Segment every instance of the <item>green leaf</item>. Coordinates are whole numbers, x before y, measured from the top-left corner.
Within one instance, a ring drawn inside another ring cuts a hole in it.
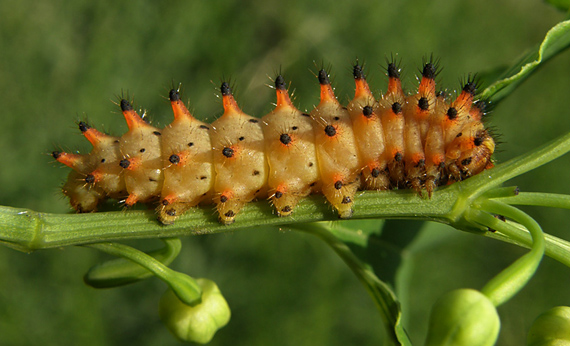
[[[395,345],[402,345],[406,346],[411,345],[409,338],[401,323],[401,313],[400,304],[391,288],[376,276],[371,265],[358,258],[351,250],[350,246],[360,246],[365,250],[370,235],[377,235],[380,231],[379,222],[374,220],[364,222],[360,221],[350,222],[339,222],[335,223],[323,222],[309,224],[297,225],[294,228],[309,233],[318,237],[327,243],[345,262],[363,284],[373,299],[379,310],[383,318],[388,333],[389,343]],[[363,227],[357,229],[359,225]]]
[[[390,284],[395,288],[396,282],[396,276],[401,264],[404,260],[407,248],[415,239],[426,222],[418,220],[386,220],[382,232],[379,236],[372,236],[371,242],[369,240],[368,253],[371,255],[377,252],[377,247],[382,246],[386,249],[387,253],[382,259],[382,263],[378,261],[378,255],[376,255],[376,261],[371,261],[375,272],[378,276]]]
[[[395,288],[395,279],[396,273],[402,260],[402,252],[414,239],[425,222],[416,220],[389,220],[348,220],[336,222],[331,226],[331,232],[338,238],[347,244],[358,258],[372,269],[376,275],[391,286]]]
[[[501,79],[492,84],[483,91],[479,96],[483,99],[488,100],[496,104],[511,93],[540,66],[554,56],[570,46],[570,19],[559,23],[549,30],[541,44],[529,52],[519,61],[504,73]]]

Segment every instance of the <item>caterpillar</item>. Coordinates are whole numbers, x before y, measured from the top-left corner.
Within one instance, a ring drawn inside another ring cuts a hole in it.
[[[430,60],[424,63],[417,92],[407,95],[402,88],[400,69],[394,61],[387,65],[388,91],[376,100],[369,88],[361,65],[357,63],[352,67],[356,87],[355,96],[345,108],[337,101],[326,69],[319,70],[320,102],[309,114],[298,110],[291,101],[284,78],[280,75],[274,80],[277,100],[275,109],[260,119],[246,114],[240,109],[227,82],[220,84],[224,114],[209,125],[193,117],[181,100],[179,89],[170,90],[169,97],[174,115],[173,122],[161,130],[146,122],[125,98],[119,102],[129,130],[119,138],[98,131],[84,122],[79,122],[79,129],[94,148],[88,155],[55,151],[51,154],[55,159],[73,169],[62,189],[76,212],[95,212],[98,204],[108,198],[122,200],[126,206],[157,201],[158,219],[165,224],[171,224],[187,210],[201,203],[215,203],[221,224],[231,224],[242,207],[256,198],[268,198],[274,206],[277,215],[284,217],[292,214],[299,200],[312,193],[321,193],[343,219],[351,218],[355,194],[360,190],[414,189],[421,196],[424,190],[430,198],[436,187],[465,179],[493,166],[494,140],[482,122],[485,102],[475,99],[477,83],[470,74],[456,98],[436,89],[437,64]]]

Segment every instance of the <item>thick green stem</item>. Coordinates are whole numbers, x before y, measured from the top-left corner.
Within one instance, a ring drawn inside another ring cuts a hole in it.
[[[173,237],[240,230],[267,225],[281,226],[291,224],[339,219],[322,196],[311,196],[300,202],[293,217],[278,218],[274,215],[270,205],[265,201],[250,203],[240,212],[235,223],[227,226],[220,224],[211,208],[207,206],[193,209],[179,219],[174,225],[164,226],[157,221],[154,211],[139,211],[78,214],[56,214],[40,213],[28,210],[8,207],[0,207],[0,241],[18,250],[28,252],[33,250],[106,241],[115,241],[128,239]],[[443,222],[450,222],[446,217],[450,212],[457,197],[456,188],[452,187],[441,189],[428,200],[417,196],[415,192],[407,190],[376,192],[378,191],[365,191],[359,195],[352,218],[418,218]]]

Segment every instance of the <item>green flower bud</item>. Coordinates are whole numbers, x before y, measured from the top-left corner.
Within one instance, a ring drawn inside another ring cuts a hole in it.
[[[570,307],[562,306],[555,307],[541,314],[534,322],[529,331],[527,342],[527,346],[559,346],[570,345]]]
[[[159,305],[159,315],[162,321],[175,336],[181,340],[203,344],[208,343],[213,337],[217,330],[223,327],[229,322],[230,316],[230,309],[226,301],[215,283],[210,280],[202,278],[196,280],[202,291],[202,297],[200,302],[192,306],[184,304],[170,288],[161,299]]]
[[[478,291],[471,289],[457,289],[446,294],[438,300],[433,308],[430,318],[426,346],[463,346],[491,346],[495,344],[500,330],[500,320],[495,307],[485,295]]]

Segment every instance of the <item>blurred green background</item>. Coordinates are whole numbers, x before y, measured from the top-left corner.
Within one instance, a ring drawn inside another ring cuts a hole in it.
[[[562,19],[564,15],[540,1],[319,1],[87,1],[59,1],[3,0],[0,4],[0,204],[61,213],[70,211],[58,188],[69,172],[46,155],[54,149],[89,151],[89,146],[73,123],[82,119],[105,131],[119,135],[127,129],[114,102],[121,93],[134,95],[137,106],[146,109],[153,122],[163,127],[172,117],[166,97],[170,86],[182,83],[184,96],[197,116],[211,121],[222,112],[216,90],[221,80],[231,78],[236,87],[238,101],[246,113],[261,116],[269,111],[274,98],[268,77],[281,70],[297,92],[296,104],[305,109],[318,102],[318,87],[312,72],[330,65],[339,100],[347,101],[353,92],[351,63],[357,58],[367,63],[370,83],[377,92],[385,87],[385,58],[397,53],[402,62],[404,86],[413,90],[422,58],[432,53],[441,60],[440,84],[453,89],[466,74],[510,64],[527,49],[540,42],[550,27]],[[212,345],[378,345],[384,336],[380,317],[363,287],[329,248],[310,236],[286,230],[257,230],[184,239],[183,253],[173,265],[175,269],[216,281],[232,308],[232,321],[214,337]],[[158,320],[157,305],[165,286],[154,278],[125,288],[98,291],[82,284],[82,273],[105,256],[85,248],[69,248],[24,254],[0,246],[0,345],[179,345]],[[429,309],[438,297],[455,287],[481,288],[491,277],[524,253],[522,249],[427,222],[414,242],[403,251],[404,262],[397,274],[406,327],[416,345],[423,343]],[[496,158],[499,163],[526,152],[570,130],[570,52],[565,52],[551,61],[492,112],[490,121],[501,141]],[[570,305],[570,268],[546,258],[532,281],[520,294],[499,309],[503,325],[498,345],[523,345],[531,321],[542,311],[556,305]],[[570,158],[566,157],[515,180],[522,190],[570,193]],[[569,211],[526,208],[548,232],[570,240]],[[157,245],[158,241],[136,243],[147,249]],[[408,223],[395,231],[406,232]]]

